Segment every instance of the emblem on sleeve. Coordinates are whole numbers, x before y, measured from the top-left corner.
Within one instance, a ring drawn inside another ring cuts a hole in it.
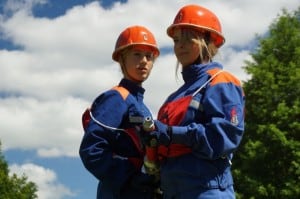
[[[236,107],[233,107],[230,112],[230,117],[231,119],[230,120],[232,124],[237,125],[238,125],[238,121],[239,123],[238,119]]]

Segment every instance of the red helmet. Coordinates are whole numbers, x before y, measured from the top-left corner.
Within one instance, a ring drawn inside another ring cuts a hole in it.
[[[222,34],[221,25],[217,17],[214,13],[207,9],[203,7],[196,5],[188,5],[183,7],[182,7],[177,14],[172,25],[168,27],[167,32],[167,34],[171,37],[173,36],[174,28],[179,27],[187,27],[202,31],[209,31],[210,33],[211,38],[216,46],[219,47],[225,42],[225,38]]]
[[[132,26],[127,28],[126,28],[119,36],[115,45],[115,49],[112,55],[112,59],[116,61],[118,61],[120,52],[124,49],[130,46],[136,45],[149,47],[153,50],[154,54],[155,57],[159,56],[160,53],[155,39],[153,35],[149,30],[142,26]]]

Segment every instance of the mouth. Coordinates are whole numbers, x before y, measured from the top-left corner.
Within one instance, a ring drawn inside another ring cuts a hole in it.
[[[187,52],[182,52],[178,53],[178,56],[184,56],[188,54]]]
[[[141,73],[146,74],[148,73],[148,70],[146,69],[140,69]]]
[[[139,67],[138,70],[143,71],[147,71],[149,70],[145,67]]]

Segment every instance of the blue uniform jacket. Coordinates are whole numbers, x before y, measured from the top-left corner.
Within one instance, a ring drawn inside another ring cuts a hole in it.
[[[117,199],[147,198],[146,194],[133,189],[128,185],[127,181],[134,173],[139,172],[128,158],[129,157],[136,157],[141,158],[141,155],[135,146],[130,136],[121,130],[114,130],[103,126],[91,119],[85,129],[85,133],[81,143],[79,153],[84,165],[99,181],[97,199]],[[129,95],[124,99],[121,93],[113,89],[105,92],[96,98],[91,107],[91,112],[94,118],[99,122],[107,126],[120,129],[127,129],[132,128],[136,125],[141,124],[143,118],[152,116],[149,110],[143,102],[143,95],[145,90],[141,87],[123,78],[119,84],[119,85],[125,88],[129,91]]]
[[[173,158],[168,158],[162,163],[161,172],[161,178],[162,188],[167,198],[180,195],[184,198],[198,198],[189,194],[195,194],[194,190],[207,190],[232,188],[233,182],[230,169],[232,154],[238,147],[242,138],[244,130],[244,94],[239,80],[229,73],[225,71],[219,74],[203,89],[192,98],[199,106],[193,107],[189,107],[181,123],[177,126],[172,126],[172,144],[181,144],[192,148],[192,153]],[[220,64],[213,62],[208,64],[194,65],[184,69],[182,72],[184,83],[180,88],[168,97],[165,103],[171,102],[188,95],[191,95],[208,80],[212,75],[212,71],[217,71],[223,68]]]

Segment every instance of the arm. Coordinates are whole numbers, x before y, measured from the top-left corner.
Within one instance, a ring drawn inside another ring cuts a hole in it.
[[[185,127],[173,127],[173,142],[185,144],[192,147],[196,153],[204,158],[215,159],[231,153],[237,148],[240,143],[244,129],[244,99],[241,88],[233,84],[219,84],[210,88],[209,88],[205,94],[205,98],[203,101],[203,105],[206,117],[208,122],[203,125],[195,122]]]
[[[81,143],[79,153],[84,165],[97,179],[105,181],[117,189],[120,189],[124,183],[135,170],[134,166],[129,162],[127,158],[121,157],[114,154],[113,146],[121,132],[107,129],[91,120],[86,127],[84,136]],[[126,104],[118,92],[114,91],[108,91],[97,98],[93,104],[91,111],[95,118],[106,125],[114,127],[119,127],[127,110],[127,106]]]
[[[203,105],[207,122],[204,124],[195,121],[186,126],[171,126],[171,131],[163,124],[158,121],[156,121],[157,132],[163,132],[158,134],[158,138],[161,144],[167,145],[170,143],[182,144],[191,147],[196,155],[203,158],[212,159],[216,159],[225,155],[228,155],[234,151],[238,146],[242,137],[244,129],[244,97],[241,88],[233,84],[230,83],[226,84],[218,84],[207,89],[203,101]]]

